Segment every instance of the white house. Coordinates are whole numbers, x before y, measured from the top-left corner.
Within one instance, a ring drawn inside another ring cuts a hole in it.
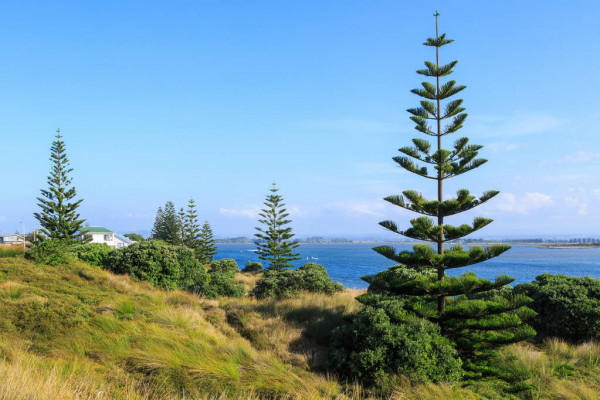
[[[80,229],[81,235],[82,234],[80,239],[83,240],[85,236],[91,236],[92,240],[91,239],[90,243],[103,243],[113,248],[121,248],[126,247],[134,242],[124,237],[119,235],[114,232],[102,227],[83,227]]]
[[[14,245],[23,244],[23,240],[20,234],[0,234],[0,244]]]

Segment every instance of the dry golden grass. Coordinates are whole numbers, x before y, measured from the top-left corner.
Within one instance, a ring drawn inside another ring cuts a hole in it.
[[[463,388],[458,385],[418,384],[402,380],[384,396],[354,383],[344,384],[324,371],[331,331],[346,316],[360,310],[361,306],[354,298],[363,291],[350,290],[330,296],[319,294],[304,294],[296,298],[277,301],[248,298],[209,300],[181,291],[160,291],[145,283],[141,283],[83,264],[77,264],[67,268],[36,266],[22,258],[0,259],[0,399],[126,399],[218,399],[222,400],[293,399],[365,400],[370,399],[501,399],[509,398],[490,381]],[[574,346],[554,339],[538,347],[528,344],[513,345],[503,350],[499,361],[529,371],[534,389],[518,394],[519,399],[600,399],[600,344],[590,343]],[[256,282],[256,276],[239,274],[237,280],[250,287]]]
[[[243,284],[246,291],[248,293],[256,286],[256,282],[259,280],[262,274],[239,273],[235,274],[234,283],[237,284]]]

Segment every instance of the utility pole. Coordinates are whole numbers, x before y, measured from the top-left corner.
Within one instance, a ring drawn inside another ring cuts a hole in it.
[[[24,222],[19,222],[22,224],[22,228],[23,244],[23,249],[27,248],[26,247],[26,238]]]

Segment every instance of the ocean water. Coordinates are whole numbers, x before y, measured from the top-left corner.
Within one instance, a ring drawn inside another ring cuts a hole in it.
[[[536,276],[545,273],[600,278],[600,248],[590,249],[541,249],[533,247],[514,247],[500,256],[488,261],[468,267],[449,271],[450,274],[459,274],[468,270],[476,272],[478,276],[493,280],[496,275],[504,273],[516,278],[515,284],[528,282],[534,280]],[[306,262],[313,262],[324,265],[332,279],[338,281],[348,288],[364,288],[368,286],[360,277],[382,271],[394,263],[372,250],[376,245],[368,244],[304,244],[297,249],[303,259],[293,262],[297,267]],[[260,261],[254,251],[257,247],[252,244],[219,244],[216,259],[227,258],[235,258],[241,269],[249,261]],[[400,250],[410,250],[412,246],[404,245],[393,246]]]

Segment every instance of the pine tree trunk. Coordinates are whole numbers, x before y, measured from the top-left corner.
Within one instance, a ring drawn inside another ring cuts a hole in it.
[[[437,147],[439,152],[442,148],[441,143],[441,110],[440,112],[441,103],[439,98],[440,94],[440,79],[437,75],[436,85],[437,99],[437,114],[436,118],[437,122]],[[443,200],[443,172],[440,167],[438,171],[437,183],[438,183],[438,200],[440,204]],[[443,255],[444,253],[444,233],[442,228],[438,242],[438,254]],[[445,306],[445,297],[443,296],[438,297],[438,311],[440,315],[443,314]],[[445,271],[442,264],[438,271],[438,280],[443,281],[445,278]],[[439,45],[436,49],[436,65],[439,69]],[[438,225],[443,227],[443,216],[438,214]],[[436,14],[436,40],[439,39],[437,16]]]

